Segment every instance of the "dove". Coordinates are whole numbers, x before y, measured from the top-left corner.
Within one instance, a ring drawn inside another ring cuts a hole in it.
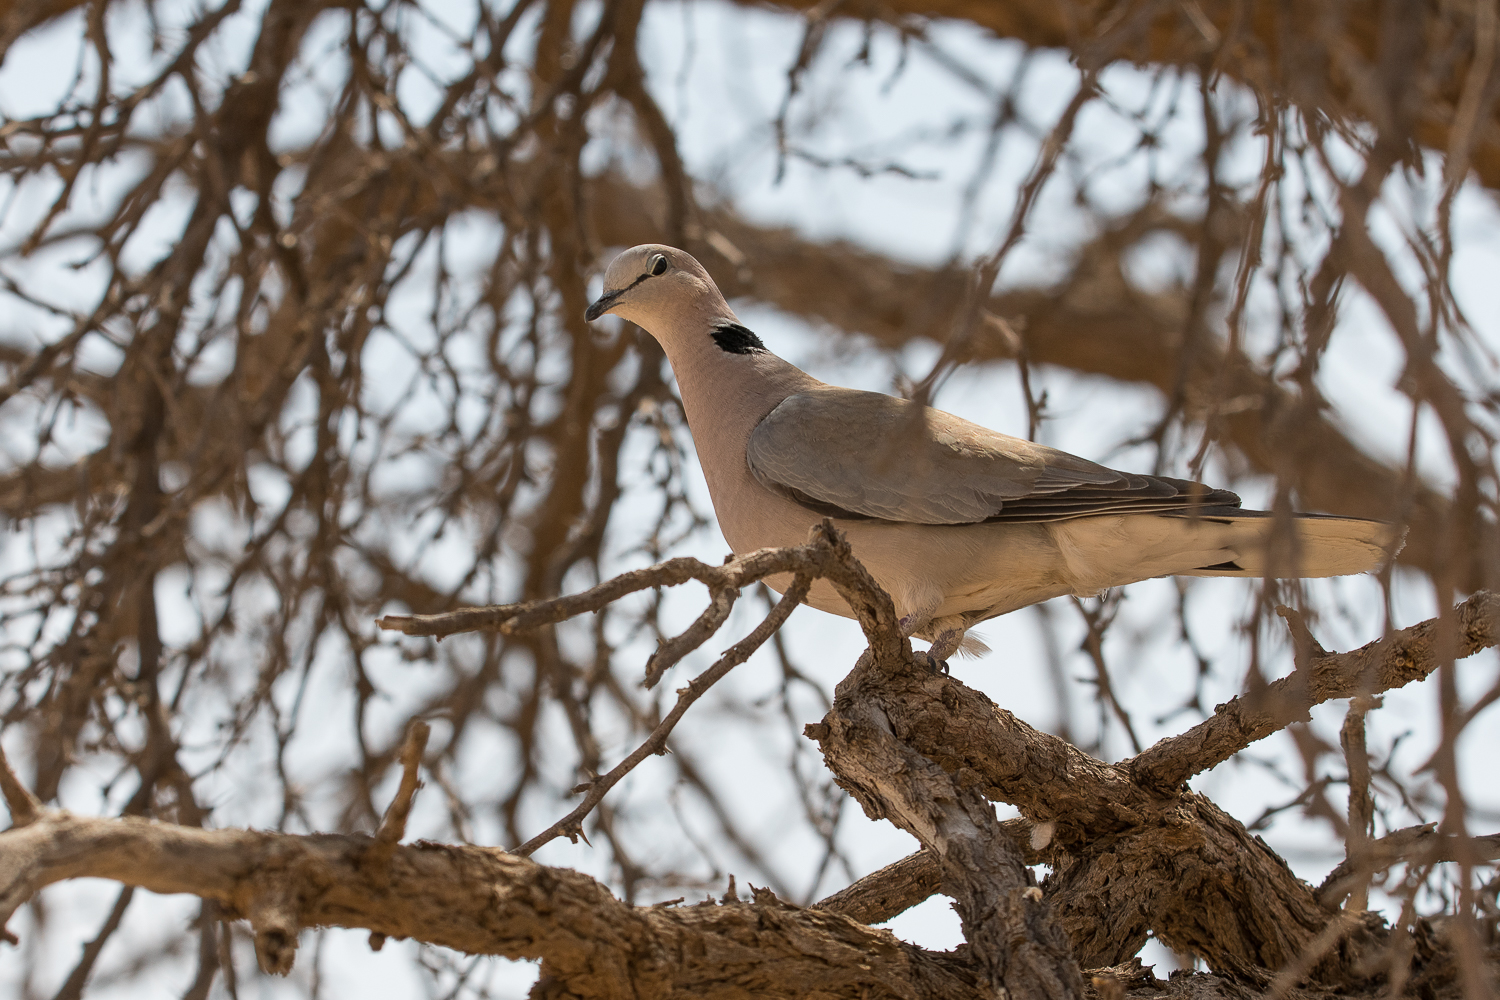
[[[929,659],[942,664],[954,653],[984,651],[967,630],[982,621],[1061,596],[1095,596],[1108,589],[1162,576],[1329,577],[1367,572],[1395,553],[1399,534],[1387,522],[1296,513],[1290,552],[1271,513],[1241,509],[1237,494],[1184,480],[1116,471],[1054,448],[1000,433],[948,413],[897,397],[825,384],[774,354],[736,316],[705,269],[687,252],[664,245],[641,245],[619,253],[604,273],[604,292],[585,312],[590,323],[609,313],[642,327],[660,343],[673,370],[685,415],[722,533],[735,554],[804,543],[811,527],[827,516],[844,533],[854,553],[894,602],[903,634],[930,641]],[[816,581],[805,602],[825,612],[852,618],[852,612],[827,581]],[[766,580],[779,593],[791,584],[789,575]]]

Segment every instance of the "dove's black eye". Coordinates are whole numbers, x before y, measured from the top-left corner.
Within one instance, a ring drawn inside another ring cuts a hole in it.
[[[668,268],[668,262],[664,255],[657,254],[651,259],[649,269],[651,275],[656,276],[662,275]]]

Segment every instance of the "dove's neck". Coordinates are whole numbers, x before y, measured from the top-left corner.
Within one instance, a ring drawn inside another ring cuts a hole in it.
[[[765,349],[756,336],[730,316],[704,324],[700,321],[688,335],[661,338],[678,384],[679,392],[709,490],[723,522],[724,505],[744,490],[755,488],[745,456],[750,433],[769,412],[790,395],[822,386],[821,382]]]

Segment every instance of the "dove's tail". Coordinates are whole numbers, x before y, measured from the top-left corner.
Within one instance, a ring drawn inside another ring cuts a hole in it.
[[[1226,561],[1189,570],[1179,570],[1177,575],[1248,577],[1274,576],[1312,578],[1351,575],[1373,570],[1400,551],[1405,538],[1405,530],[1387,522],[1314,514],[1296,514],[1291,523],[1296,537],[1270,512],[1220,508],[1199,514],[1206,527],[1222,525],[1218,542],[1233,555]]]

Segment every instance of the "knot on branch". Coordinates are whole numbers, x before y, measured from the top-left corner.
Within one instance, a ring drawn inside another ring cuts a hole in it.
[[[261,879],[248,911],[248,916],[255,934],[254,944],[259,966],[265,973],[284,976],[290,972],[294,963],[301,927],[299,913],[299,899],[289,874],[284,869]]]

